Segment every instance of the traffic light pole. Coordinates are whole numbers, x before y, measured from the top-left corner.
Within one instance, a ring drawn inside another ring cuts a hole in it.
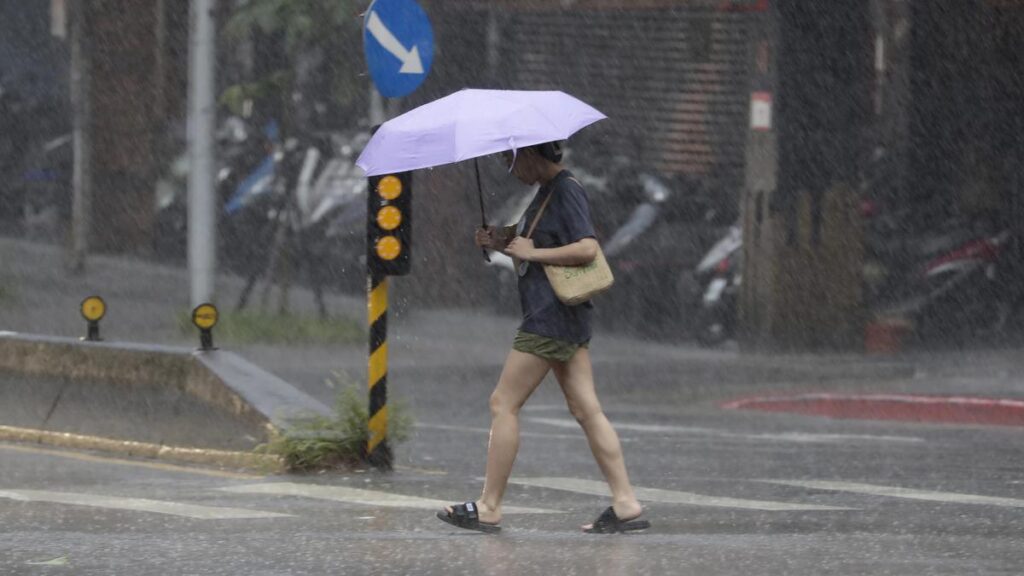
[[[371,271],[369,275],[368,284],[369,361],[368,368],[369,396],[367,461],[376,468],[392,469],[392,455],[387,440],[388,419],[387,400],[387,334],[388,276]]]
[[[410,172],[370,177],[368,182],[367,209],[368,320],[370,337],[368,375],[369,390],[368,437],[366,451],[367,461],[376,468],[391,469],[392,455],[387,441],[388,419],[387,396],[387,329],[388,277],[408,274],[411,268],[412,180]]]

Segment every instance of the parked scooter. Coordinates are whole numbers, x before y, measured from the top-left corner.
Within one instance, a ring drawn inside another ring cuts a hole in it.
[[[282,140],[275,122],[270,121],[257,132],[238,118],[228,118],[218,133],[220,167],[217,176],[218,201],[222,207],[219,228],[221,254],[226,267],[234,272],[248,276],[265,272],[278,228],[285,226],[291,239],[301,247],[301,257],[312,262],[306,267],[307,280],[348,290],[358,290],[364,281],[360,265],[365,257],[362,223],[365,219],[366,180],[355,167],[354,159],[370,137],[365,132],[316,134]],[[157,187],[157,253],[165,258],[184,259],[187,233],[187,153],[176,156]]]
[[[958,343],[973,339],[998,335],[1006,328],[1017,306],[1019,293],[1008,248],[1012,238],[1008,229],[994,233],[975,232],[969,235],[963,230],[952,230],[934,238],[926,239],[919,252],[921,258],[911,266],[902,284],[888,299],[894,303],[879,311],[885,316],[902,318],[911,322],[917,340],[927,343],[951,342]],[[928,249],[941,243],[942,249]]]
[[[975,222],[949,217],[938,225],[915,230],[891,223],[902,220],[897,214],[885,220],[870,223],[864,269],[866,305],[878,316],[905,319],[913,325],[916,339],[923,342],[958,342],[1000,334],[1007,328],[1018,308],[1021,296],[1009,247],[1015,240],[1008,230],[992,232]],[[694,272],[692,285],[701,287],[701,310],[697,317],[696,339],[703,346],[714,346],[735,335],[738,291],[742,281],[742,233],[734,226],[708,253]]]
[[[698,343],[707,347],[715,346],[735,336],[738,306],[738,294],[742,279],[742,233],[739,225],[734,225],[709,251],[694,270],[692,284],[700,289],[700,303],[694,322],[693,334]]]
[[[20,229],[23,233],[26,202],[31,201],[31,207],[42,207],[51,199],[60,200],[54,188],[62,187],[70,191],[70,156],[71,142],[61,102],[39,87],[4,76],[0,81],[0,229],[5,232]],[[65,204],[48,211],[33,223],[37,227],[29,231],[37,237],[58,238],[56,227],[60,218],[70,212],[70,198]],[[50,230],[40,229],[44,223],[52,225]]]
[[[365,290],[366,255],[365,234],[367,179],[355,164],[355,159],[369,140],[370,134],[362,131],[330,135],[330,148],[307,146],[295,191],[299,217],[297,224],[300,241],[306,250],[309,261],[307,273],[310,283],[330,286],[346,293],[360,293]]]
[[[73,145],[71,134],[65,134],[45,141],[27,154],[22,165],[20,174],[16,181],[19,191],[20,222],[23,235],[29,239],[53,242],[59,242],[71,219],[72,199]]]
[[[669,179],[650,170],[612,178],[607,196],[626,199],[632,203],[623,205],[621,210],[625,217],[611,231],[605,246],[605,252],[616,275],[617,284],[606,299],[614,312],[601,316],[614,327],[620,326],[643,335],[675,339],[689,335],[694,317],[693,303],[678,290],[679,279],[698,262],[706,249],[719,235],[725,223],[733,218],[721,209],[724,198],[705,189],[699,182],[682,178]],[[596,212],[605,209],[598,201]]]

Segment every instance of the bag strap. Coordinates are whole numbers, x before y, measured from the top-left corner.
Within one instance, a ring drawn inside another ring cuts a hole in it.
[[[554,192],[553,189],[547,196],[544,201],[541,205],[531,224],[530,228],[524,238],[530,238],[536,227],[540,219]]]
[[[554,188],[547,196],[539,209],[537,214],[533,220],[525,238],[530,238],[554,192]],[[574,177],[571,176],[567,178],[582,187],[582,184]]]

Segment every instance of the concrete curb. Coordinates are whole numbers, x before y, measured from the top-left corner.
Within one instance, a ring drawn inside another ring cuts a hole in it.
[[[0,332],[0,371],[30,377],[55,378],[81,382],[89,393],[89,382],[100,382],[107,386],[141,393],[170,389],[211,409],[216,419],[226,418],[253,432],[253,446],[270,439],[276,432],[290,427],[290,420],[300,416],[332,414],[328,407],[286,382],[232,353],[218,350],[203,352],[187,348],[112,342],[87,342],[66,338]],[[280,461],[275,457],[224,448],[223,440],[210,433],[211,445],[206,447],[183,447],[181,439],[159,437],[160,442],[140,442],[138,437],[147,435],[136,430],[119,438],[109,438],[109,432],[45,430],[38,427],[0,426],[0,439],[36,443],[146,457],[229,467],[280,469]],[[193,440],[199,437],[194,422],[189,422],[187,432]],[[85,428],[98,428],[87,421]],[[185,444],[206,444],[186,440]]]
[[[255,471],[268,474],[285,472],[285,464],[283,459],[277,456],[252,452],[229,451],[171,446],[76,434],[6,426],[0,425],[0,441],[40,444],[55,447],[97,451],[125,456],[146,458],[167,461]]]

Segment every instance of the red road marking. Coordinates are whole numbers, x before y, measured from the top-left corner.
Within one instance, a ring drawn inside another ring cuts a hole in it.
[[[738,399],[721,405],[724,409],[755,410],[794,413],[844,419],[896,420],[903,421],[980,424],[989,425],[1024,426],[1024,400],[954,396],[937,396],[886,394],[848,394],[811,393],[786,396],[767,396]]]

